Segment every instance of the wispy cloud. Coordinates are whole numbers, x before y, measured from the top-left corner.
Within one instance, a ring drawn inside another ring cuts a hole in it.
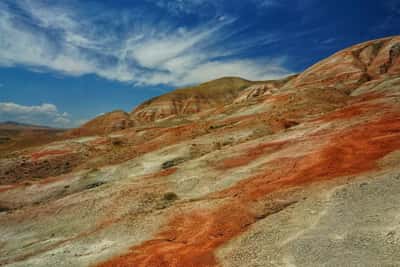
[[[376,26],[371,29],[372,32],[378,33],[386,30],[390,28],[394,25],[398,25],[400,21],[400,2],[397,0],[387,0],[383,2],[383,6],[386,11],[388,15],[384,20],[382,20],[380,24],[374,25]]]
[[[20,122],[37,124],[50,125],[60,127],[69,127],[73,125],[69,114],[65,112],[60,112],[57,107],[53,104],[46,103],[39,105],[35,106],[31,106],[21,105],[16,103],[10,102],[0,102],[0,121],[16,121]]]
[[[95,6],[90,14],[84,13],[91,8],[77,8],[74,1],[52,4],[47,1],[35,0],[21,0],[17,2],[6,0],[0,3],[0,65],[5,66],[21,65],[43,71],[54,71],[68,75],[76,75],[95,74],[103,78],[136,84],[150,85],[163,84],[178,86],[196,83],[218,77],[236,75],[251,79],[275,78],[290,73],[283,67],[285,57],[252,59],[240,57],[240,51],[261,44],[258,38],[244,42],[229,42],[229,37],[240,29],[234,29],[235,17],[218,14],[209,18],[203,23],[188,28],[172,20],[159,20],[149,14],[144,15],[143,10],[115,11],[107,11],[103,6]],[[188,13],[197,8],[206,8],[215,2],[203,0],[185,1],[166,1],[161,0],[153,2],[160,8],[165,8],[172,12],[184,12]],[[256,0],[260,6],[274,5],[275,1],[263,1]],[[275,36],[262,37],[265,44],[276,41]]]
[[[325,45],[329,45],[337,41],[337,39],[335,38],[330,38],[320,41],[320,44]]]
[[[145,0],[148,2],[156,3],[156,5],[167,10],[172,13],[176,14],[180,14],[184,13],[189,14],[197,14],[204,11],[208,10],[212,10],[214,13],[219,14],[224,13],[225,9],[229,9],[230,4],[235,4],[239,3],[243,6],[255,5],[258,8],[267,8],[281,6],[282,1],[276,0],[257,0],[237,1],[233,0],[228,3],[223,1],[207,0],[151,0]]]
[[[262,7],[274,7],[281,6],[281,1],[273,0],[253,0],[255,1]]]

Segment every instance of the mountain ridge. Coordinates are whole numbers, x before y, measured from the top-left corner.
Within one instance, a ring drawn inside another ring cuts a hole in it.
[[[309,86],[316,87],[334,88],[339,90],[343,90],[348,94],[354,89],[367,82],[399,71],[400,48],[393,44],[399,38],[393,37],[385,37],[352,46],[337,52],[331,56],[311,66],[301,73],[277,80],[265,81],[251,81],[238,77],[224,77],[197,85],[183,88],[179,88],[167,93],[148,100],[135,107],[128,115],[124,114],[120,122],[124,127],[114,127],[103,125],[98,125],[98,131],[94,125],[100,124],[98,119],[93,122],[90,130],[84,128],[88,127],[87,123],[79,130],[74,131],[76,135],[94,133],[102,134],[131,127],[145,123],[151,123],[158,120],[163,120],[175,117],[189,116],[224,105],[243,102],[257,98],[267,93],[272,89],[276,90],[280,89],[285,90],[293,87],[300,88]],[[319,79],[315,79],[315,72],[319,75]],[[111,121],[111,119],[104,119],[104,121]]]

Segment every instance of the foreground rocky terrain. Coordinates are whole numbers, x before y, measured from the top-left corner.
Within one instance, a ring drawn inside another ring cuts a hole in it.
[[[372,41],[343,50],[297,75],[278,81],[252,82],[236,78],[225,78],[184,90],[179,90],[144,103],[129,113],[119,111],[106,114],[75,130],[65,133],[62,140],[3,154],[0,160],[0,266],[156,266],[195,267],[228,266],[400,266],[400,36]]]

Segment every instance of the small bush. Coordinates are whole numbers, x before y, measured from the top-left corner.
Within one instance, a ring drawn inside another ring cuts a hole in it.
[[[105,182],[101,181],[97,182],[95,182],[91,184],[88,184],[86,187],[86,189],[92,189],[100,186],[106,184]]]
[[[164,194],[163,199],[169,201],[174,201],[178,199],[177,193],[176,195],[174,192],[168,192]]]
[[[175,166],[179,164],[184,162],[185,160],[185,158],[178,158],[171,160],[167,161],[162,164],[162,169],[167,169]]]
[[[114,139],[113,141],[112,139],[112,144],[115,146],[119,146],[123,145],[124,142],[122,140],[118,139]]]
[[[10,208],[4,206],[0,206],[0,212],[6,212],[10,210]]]

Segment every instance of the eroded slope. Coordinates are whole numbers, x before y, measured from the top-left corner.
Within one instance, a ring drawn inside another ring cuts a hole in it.
[[[400,210],[399,206],[400,192],[400,79],[392,52],[399,42],[399,38],[390,38],[359,45],[348,50],[361,49],[363,61],[388,66],[384,73],[361,80],[356,77],[356,84],[338,74],[344,71],[355,74],[353,66],[347,67],[346,50],[325,61],[341,65],[340,71],[326,67],[324,63],[313,67],[277,89],[243,98],[239,101],[230,98],[229,102],[180,118],[172,118],[97,136],[64,140],[39,147],[19,151],[0,161],[1,178],[0,199],[0,264],[10,266],[166,266],[184,267],[235,266],[397,266],[400,261]],[[25,167],[17,179],[10,171],[19,169],[21,162]],[[376,46],[378,51],[362,52]],[[63,168],[54,168],[59,162]]]

